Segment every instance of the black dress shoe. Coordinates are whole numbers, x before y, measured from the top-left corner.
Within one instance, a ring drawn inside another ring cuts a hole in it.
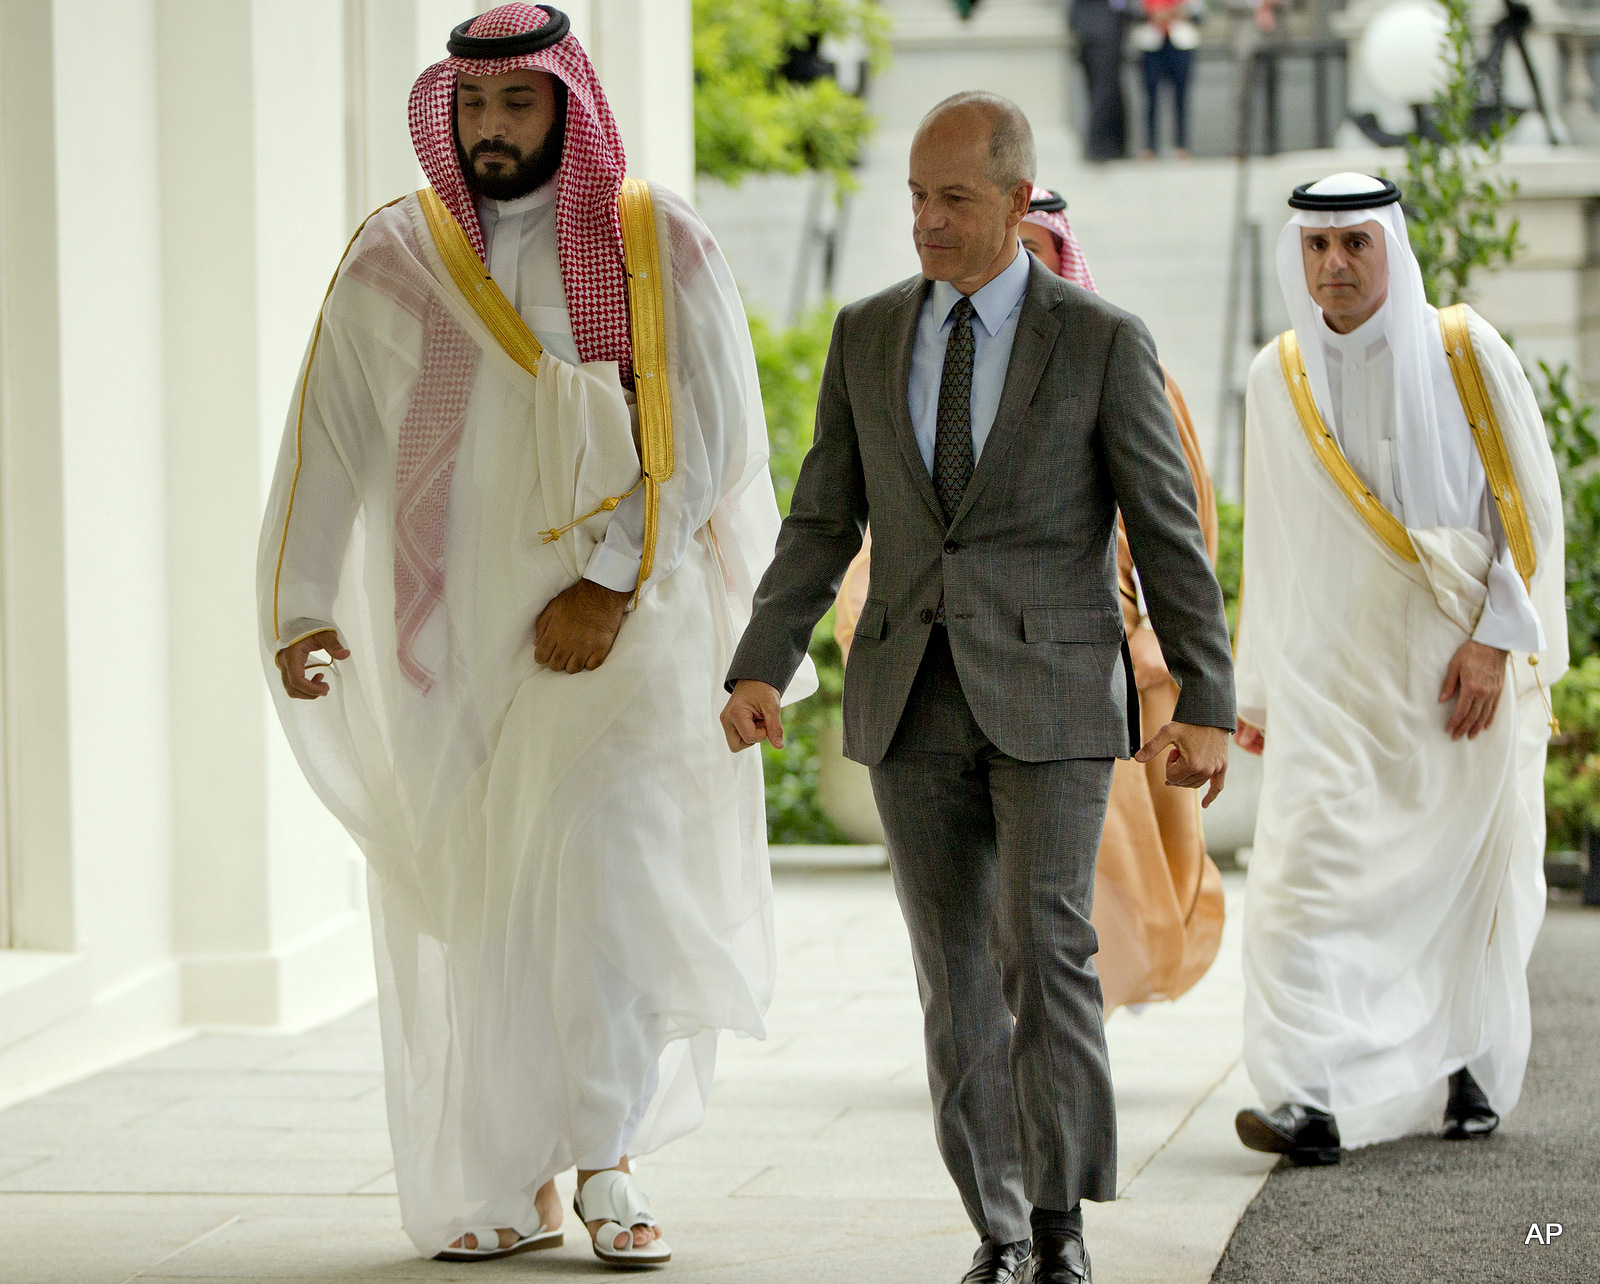
[[[998,1244],[985,1240],[975,1253],[971,1270],[961,1278],[960,1284],[1021,1284],[1022,1274],[1029,1260],[1031,1242],[1026,1240],[1005,1244]]]
[[[1253,1108],[1240,1111],[1236,1117],[1236,1131],[1242,1143],[1253,1150],[1287,1155],[1292,1163],[1298,1166],[1330,1165],[1340,1163],[1340,1138],[1335,1118],[1326,1111],[1304,1104],[1288,1103],[1271,1112]]]
[[[1029,1268],[1024,1278],[1026,1284],[1092,1284],[1089,1259],[1082,1238],[1071,1233],[1044,1232],[1035,1234]]]
[[[1454,1140],[1476,1139],[1486,1137],[1498,1127],[1499,1117],[1492,1109],[1485,1095],[1468,1070],[1464,1068],[1450,1076],[1450,1092],[1444,1115],[1444,1138]]]

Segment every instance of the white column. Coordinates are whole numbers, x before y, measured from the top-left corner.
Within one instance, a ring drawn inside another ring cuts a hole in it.
[[[70,820],[67,653],[62,499],[59,281],[52,33],[51,0],[9,0],[0,6],[0,601],[0,803],[5,809],[0,865],[6,884],[0,902],[6,921],[0,940],[13,949],[68,952],[76,947]]]
[[[583,15],[588,34],[580,33],[617,120],[627,155],[629,174],[661,184],[692,200],[694,189],[692,18],[690,0],[587,0],[588,15],[574,14],[575,27]]]
[[[344,1008],[370,990],[370,951],[349,840],[311,794],[289,755],[267,700],[255,631],[254,568],[262,501],[300,362],[324,290],[347,238],[342,28],[316,0],[159,0],[158,63],[160,73],[167,435],[168,631],[180,663],[171,690],[174,935],[183,964],[185,1018],[200,1024],[301,1025]]]

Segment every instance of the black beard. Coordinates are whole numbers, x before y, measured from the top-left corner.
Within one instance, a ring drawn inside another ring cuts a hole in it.
[[[525,196],[543,186],[556,174],[561,162],[561,150],[558,145],[552,149],[548,135],[545,144],[531,153],[525,154],[510,144],[484,140],[477,144],[470,155],[457,151],[469,189],[476,194],[498,201],[509,201]],[[502,166],[493,172],[484,173],[477,170],[476,161],[480,156],[504,156],[515,164]]]
[[[559,112],[539,147],[528,154],[507,141],[481,139],[468,154],[457,144],[458,158],[469,189],[475,194],[498,201],[516,200],[542,187],[554,177],[561,164],[564,138],[565,112]],[[479,173],[476,161],[485,156],[503,157],[514,165],[501,165],[494,173]]]

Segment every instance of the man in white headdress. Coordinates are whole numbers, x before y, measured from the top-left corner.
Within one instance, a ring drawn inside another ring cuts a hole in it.
[[[296,389],[263,532],[259,577],[263,652],[288,737],[310,781],[369,859],[389,1116],[403,1223],[421,1252],[472,1261],[561,1243],[554,1175],[578,1167],[578,1211],[608,1265],[659,1266],[670,1254],[627,1162],[702,1122],[720,1029],[761,1035],[775,967],[760,764],[728,755],[718,725],[722,681],[778,530],[756,370],[739,294],[709,231],[681,198],[626,178],[621,142],[604,95],[565,15],[547,6],[504,4],[460,26],[411,94],[411,133],[430,186],[373,214],[353,241],[329,291]],[[314,652],[330,656],[325,676],[305,672]]]
[[[1241,746],[1264,755],[1264,781],[1245,906],[1245,1063],[1266,1108],[1239,1112],[1237,1130],[1244,1144],[1307,1164],[1332,1163],[1347,1149],[1443,1124],[1448,1138],[1485,1137],[1517,1102],[1531,1038],[1525,968],[1544,910],[1542,769],[1550,727],[1544,688],[1566,668],[1560,492],[1539,409],[1518,360],[1497,333],[1467,306],[1430,307],[1393,183],[1343,173],[1295,190],[1276,260],[1292,326],[1256,358],[1247,395],[1243,603],[1237,650]]]

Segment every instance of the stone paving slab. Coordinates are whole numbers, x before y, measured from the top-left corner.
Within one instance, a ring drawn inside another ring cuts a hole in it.
[[[601,1279],[581,1226],[562,1248],[489,1265],[421,1262],[401,1230],[383,1116],[375,1015],[370,1008],[302,1037],[208,1035],[0,1112],[0,1284],[126,1284],[130,1281]],[[675,1251],[671,1280],[779,1284],[863,1278],[894,1284],[958,1279],[976,1242],[935,1148],[921,1049],[920,1014],[904,927],[885,871],[825,870],[781,872],[776,882],[781,975],[765,1041],[725,1039],[709,1122],[696,1134],[637,1164]],[[1107,1029],[1120,1105],[1122,1203],[1087,1208],[1090,1242],[1100,1283],[1203,1284],[1262,1176],[1261,1165],[1234,1143],[1228,1121],[1240,1095],[1238,931],[1231,921],[1217,966],[1183,1002],[1115,1016]],[[1239,881],[1230,875],[1230,914],[1237,920]]]

